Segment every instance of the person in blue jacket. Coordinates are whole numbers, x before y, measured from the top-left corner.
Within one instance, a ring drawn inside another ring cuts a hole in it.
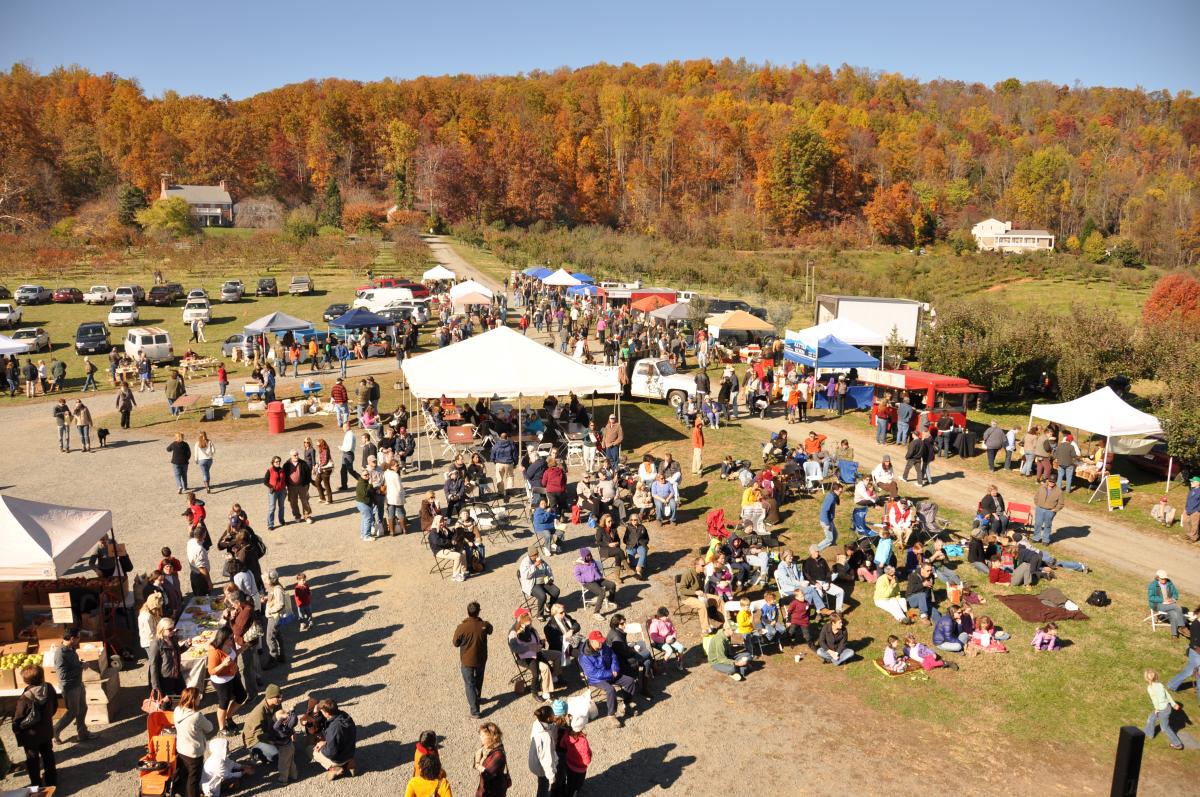
[[[347,364],[351,357],[351,353],[349,349],[342,340],[339,339],[334,354],[339,363],[340,372],[340,376],[345,378],[347,371]]]
[[[958,605],[952,605],[946,613],[940,617],[934,627],[932,638],[933,644],[943,650],[953,652],[962,652],[970,637],[968,633],[964,632],[961,625],[962,611]]]
[[[620,665],[610,646],[606,644],[602,633],[594,629],[589,635],[579,658],[580,665],[589,686],[599,688],[605,692],[607,712],[606,716],[616,720],[617,688],[622,689],[626,715],[630,714],[633,709],[629,698],[638,696],[638,685],[634,678],[620,674]]]
[[[543,547],[548,554],[555,554],[559,552],[558,542],[562,539],[562,532],[558,531],[555,525],[557,514],[548,507],[548,500],[542,497],[533,513],[532,520],[532,531],[542,539]]]
[[[837,530],[835,526],[835,514],[836,508],[840,502],[840,497],[844,486],[840,483],[835,483],[825,497],[822,503],[819,514],[819,522],[824,533],[824,539],[817,545],[819,551],[835,544],[837,539]]]

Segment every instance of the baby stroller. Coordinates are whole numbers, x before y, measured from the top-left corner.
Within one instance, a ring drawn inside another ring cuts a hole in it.
[[[156,711],[150,713],[147,718],[148,752],[139,761],[138,767],[139,781],[138,795],[149,797],[167,797],[177,792],[182,784],[177,783],[176,739],[172,712]]]
[[[916,525],[909,540],[909,544],[919,541],[925,543],[946,533],[949,529],[949,522],[938,517],[939,506],[934,502],[927,501],[919,504],[917,510]]]

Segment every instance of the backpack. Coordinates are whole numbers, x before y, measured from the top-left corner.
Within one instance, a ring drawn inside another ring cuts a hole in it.
[[[1087,598],[1086,603],[1093,606],[1100,607],[1108,606],[1111,602],[1105,590],[1096,590]]]

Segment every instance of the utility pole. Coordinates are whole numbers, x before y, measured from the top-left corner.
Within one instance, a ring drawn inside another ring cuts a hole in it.
[[[811,258],[806,261],[805,270],[805,303],[812,304],[815,300],[815,263]]]

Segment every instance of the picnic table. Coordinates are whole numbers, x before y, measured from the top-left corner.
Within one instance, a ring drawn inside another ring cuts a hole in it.
[[[469,424],[465,425],[448,426],[446,433],[447,442],[453,449],[456,454],[460,453],[464,454],[472,450],[476,444],[475,427]]]
[[[203,692],[207,670],[207,646],[220,622],[224,604],[223,598],[207,596],[192,598],[185,606],[176,624],[179,639],[190,640],[189,650],[185,650],[181,658],[184,680],[186,685],[197,687]]]
[[[204,358],[194,358],[182,361],[181,365],[183,369],[185,379],[189,379],[193,377],[208,377],[215,371],[219,363],[215,358],[208,357]]]
[[[172,404],[172,407],[181,410],[186,410],[192,406],[200,397],[192,393],[178,397]]]
[[[115,379],[118,383],[123,381],[128,382],[134,382],[138,381],[138,370],[136,365],[123,365],[117,367],[115,371]]]

